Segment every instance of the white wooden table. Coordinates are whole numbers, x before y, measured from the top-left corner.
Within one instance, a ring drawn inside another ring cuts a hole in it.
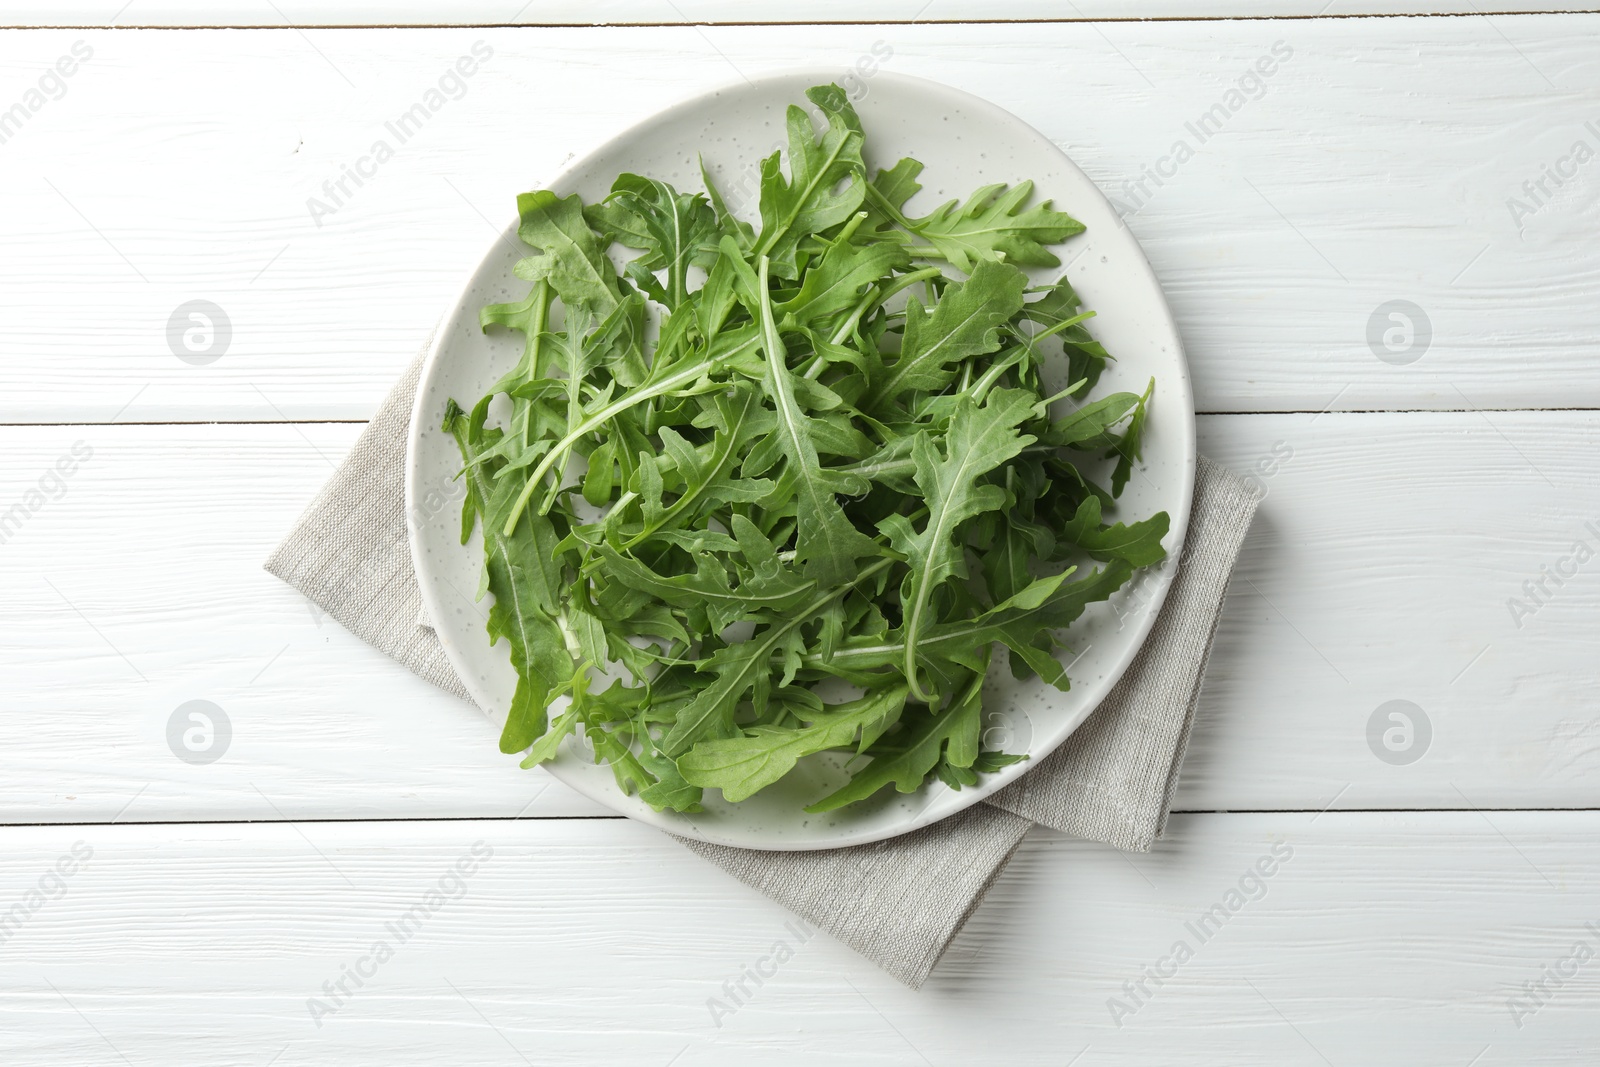
[[[22,1065],[581,1064],[1593,1064],[1600,1029],[1600,723],[1600,343],[1600,13],[1477,14],[1475,0],[1047,0],[737,4],[729,0],[291,2],[3,2],[0,70],[0,969],[0,1062]],[[847,70],[877,45],[889,69],[937,78],[996,101],[1054,137],[1119,202],[1168,290],[1189,349],[1207,455],[1258,476],[1268,492],[1228,602],[1168,838],[1144,857],[1035,832],[923,991],[909,992],[824,935],[799,940],[784,911],[673,844],[500,757],[484,720],[366,648],[259,566],[339,459],[523,189],[624,124],[705,86],[785,66]],[[480,41],[493,54],[367,182],[315,219],[307,205]],[[193,299],[220,306],[232,330],[211,362],[174,355],[168,317]],[[735,1015],[713,1020],[706,1002],[780,939],[796,953]],[[175,757],[168,722],[196,699],[226,715],[206,764]],[[381,964],[367,953],[401,915],[442,885],[444,903]],[[1203,941],[1188,924],[1233,892],[1244,902]],[[307,1008],[352,967],[360,987],[318,1019]],[[477,847],[472,876],[448,873]],[[1249,873],[1277,851],[1271,879]]]

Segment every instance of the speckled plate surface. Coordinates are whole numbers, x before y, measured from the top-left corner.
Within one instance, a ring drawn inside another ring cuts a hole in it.
[[[1019,777],[1064,741],[1105,696],[1131,662],[1164,598],[1188,519],[1196,457],[1192,392],[1178,334],[1159,286],[1134,238],[1093,183],[1051,141],[1006,111],[973,96],[927,80],[879,73],[856,104],[865,128],[868,167],[888,166],[907,154],[924,161],[923,189],[909,205],[915,215],[988,183],[1034,179],[1038,191],[1088,226],[1058,250],[1064,267],[1031,272],[1042,282],[1066,272],[1096,317],[1088,326],[1116,358],[1095,392],[1141,391],[1152,376],[1157,382],[1144,442],[1144,462],[1129,483],[1114,517],[1133,520],[1164,509],[1172,518],[1166,566],[1140,575],[1109,604],[1096,605],[1070,630],[1072,692],[1064,694],[1036,680],[1017,682],[1000,662],[985,686],[985,743],[1034,757],[958,792],[938,782],[911,794],[885,793],[852,808],[815,816],[801,810],[843,781],[838,759],[827,754],[804,761],[788,778],[736,806],[709,790],[702,814],[658,813],[618,790],[608,769],[594,765],[571,744],[548,767],[560,780],[613,810],[678,834],[729,845],[774,850],[839,847],[890,838],[954,814]],[[428,352],[413,413],[406,484],[412,552],[424,602],[448,656],[480,707],[502,722],[516,682],[505,644],[489,646],[482,605],[471,602],[481,563],[481,540],[459,545],[458,507],[440,505],[460,464],[455,443],[439,429],[448,398],[470,407],[518,357],[521,335],[479,331],[478,311],[485,303],[524,298],[528,287],[511,273],[523,252],[512,223],[471,275]],[[577,159],[544,185],[559,193],[601,199],[617,174],[627,170],[660,178],[688,191],[701,189],[696,159],[700,154],[736,214],[756,218],[757,161],[782,143],[784,110],[812,85],[833,80],[832,72],[792,72],[722,88],[669,108]],[[523,189],[506,189],[507,205]]]

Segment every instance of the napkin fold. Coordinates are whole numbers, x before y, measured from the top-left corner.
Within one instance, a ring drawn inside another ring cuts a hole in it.
[[[1247,481],[1202,457],[1198,464],[1190,525],[1166,600],[1142,649],[1107,698],[1064,744],[1004,791],[930,826],[875,844],[806,852],[748,850],[683,839],[682,844],[848,945],[912,988],[920,987],[1035,823],[1128,851],[1147,851],[1163,831],[1228,581],[1259,498]],[[266,569],[305,595],[351,632],[433,684],[464,699],[470,699],[426,620],[409,548],[403,487],[410,413],[422,366],[420,355],[399,380],[342,464],[266,562]]]

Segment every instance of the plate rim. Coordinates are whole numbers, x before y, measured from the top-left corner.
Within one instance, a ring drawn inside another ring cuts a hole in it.
[[[1147,641],[1178,572],[1177,566],[1153,589],[1147,609],[1135,624],[1135,639],[1126,646],[1117,663],[1106,672],[1105,694],[1099,703],[1085,706],[1047,748],[1030,745],[1029,759],[988,775],[976,786],[962,788],[957,805],[935,813],[928,803],[908,818],[886,826],[867,825],[842,832],[825,845],[781,839],[749,840],[747,836],[709,831],[690,816],[624,809],[613,782],[610,793],[588,789],[586,780],[562,774],[555,761],[540,765],[546,772],[583,795],[625,817],[706,843],[765,851],[816,851],[882,842],[960,814],[1028,774],[1069,740],[1118,685]],[[1137,269],[1156,297],[1159,327],[1170,337],[1178,373],[1173,383],[1164,383],[1164,393],[1182,389],[1176,406],[1182,416],[1179,507],[1169,509],[1171,544],[1166,558],[1181,565],[1192,510],[1198,459],[1194,397],[1187,355],[1165,292],[1139,242],[1111,200],[1059,145],[1018,115],[985,98],[939,81],[891,71],[879,71],[872,80],[895,82],[913,90],[946,97],[997,120],[1022,127],[1076,173],[1114,215],[1131,251],[1130,269]],[[435,326],[420,366],[407,429],[404,489],[407,538],[420,597],[430,620],[440,617],[431,586],[421,580],[425,555],[418,525],[412,522],[420,492],[419,429],[430,381],[438,369],[451,323],[466,305],[479,270],[500,241],[518,242],[519,219],[511,220],[464,273],[463,280]],[[773,83],[812,79],[811,85],[837,81],[837,72],[810,67],[787,67],[737,81],[722,82],[654,111],[568,160],[536,186],[554,188],[594,156],[615,149],[662,120],[729,94],[761,89]],[[433,629],[449,662],[471,694],[476,680],[456,660],[465,655],[446,631]],[[474,697],[480,712],[494,723],[497,717]]]

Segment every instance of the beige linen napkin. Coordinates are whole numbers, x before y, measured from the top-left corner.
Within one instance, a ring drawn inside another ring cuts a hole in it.
[[[1035,823],[1129,851],[1147,851],[1163,830],[1228,580],[1258,500],[1244,479],[1201,458],[1185,547],[1163,607],[1145,644],[1118,685],[1070,740],[1014,784],[985,801],[933,825],[877,844],[822,851],[778,852],[739,849],[686,840],[682,843],[864,955],[913,989],[921,985],[1009,860],[1027,830]],[[403,375],[340,467],[266,563],[266,570],[298,589],[354,634],[441,688],[468,699],[425,617],[409,550],[403,487],[409,418],[422,364],[420,356]]]

